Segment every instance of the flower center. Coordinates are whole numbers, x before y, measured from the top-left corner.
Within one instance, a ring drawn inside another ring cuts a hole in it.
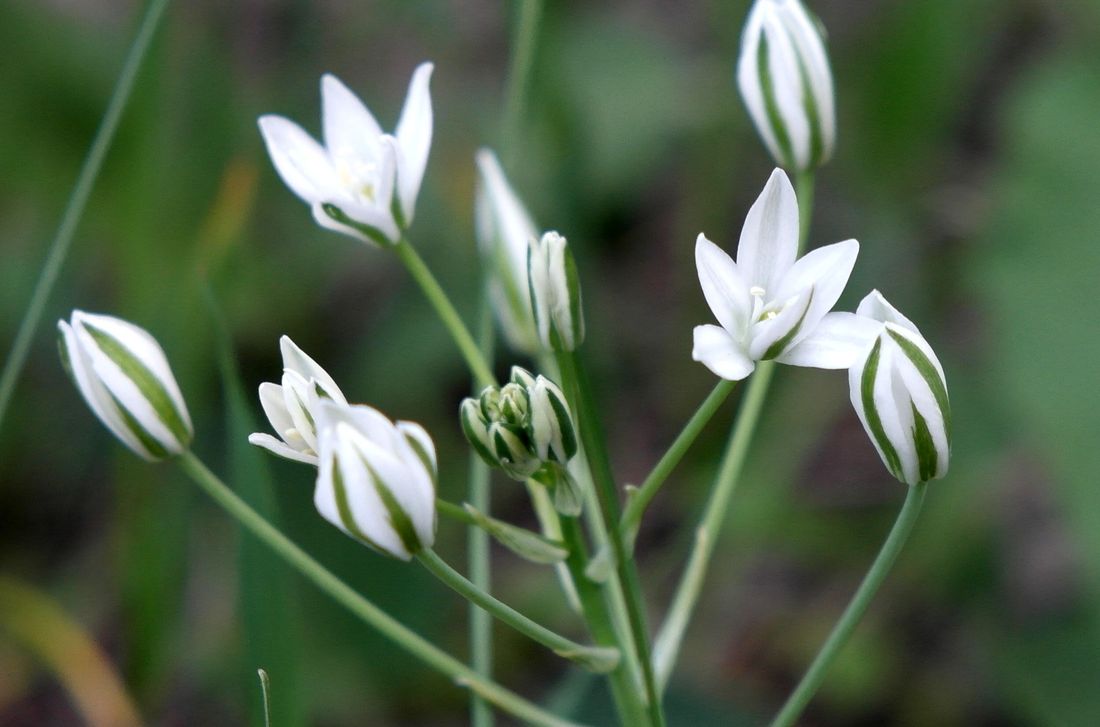
[[[360,201],[374,203],[378,184],[379,169],[373,161],[367,161],[350,149],[342,148],[333,153],[333,160],[339,182],[344,188]]]

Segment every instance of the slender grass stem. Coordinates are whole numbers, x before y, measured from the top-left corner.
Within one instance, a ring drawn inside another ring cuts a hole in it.
[[[620,662],[619,650],[615,647],[589,646],[577,643],[539,624],[476,586],[446,563],[430,548],[417,553],[416,557],[428,570],[447,586],[519,632],[550,649],[560,656],[573,660],[596,672],[605,673]]]
[[[772,723],[772,727],[789,727],[794,724],[822,683],[827,671],[867,610],[874,596],[892,567],[910,534],[921,509],[926,492],[927,482],[910,487],[900,512],[887,538],[851,601],[838,621],[802,679]]]
[[[422,290],[425,296],[434,308],[459,349],[475,379],[480,386],[494,386],[497,382],[484,356],[445,292],[415,249],[406,239],[402,239],[392,248]]]
[[[502,136],[502,149],[505,163],[510,164],[518,148],[524,112],[526,106],[538,35],[537,31],[542,11],[542,0],[520,0],[513,38],[514,39],[508,78]]]
[[[699,597],[709,562],[732,495],[736,488],[766,396],[775,364],[769,362],[760,362],[747,387],[745,399],[734,426],[728,447],[696,533],[696,538],[683,575],[675,593],[670,609],[655,641],[654,658],[658,684],[662,690],[666,687],[674,667],[683,636]]]
[[[641,590],[635,562],[627,553],[620,531],[620,510],[618,495],[597,414],[591,398],[589,385],[577,358],[573,352],[558,352],[557,359],[566,394],[571,400],[585,454],[588,459],[596,486],[600,509],[617,571],[623,587],[632,640],[642,668],[642,672],[650,723],[656,727],[663,727],[665,721],[651,657]]]
[[[107,152],[113,140],[136,78],[146,56],[152,38],[164,13],[168,0],[151,0],[127,55],[104,114],[81,168],[44,263],[0,376],[0,423],[2,423],[45,307],[70,248],[72,240]]]
[[[800,226],[799,249],[800,253],[806,249],[809,231],[811,224],[814,199],[815,181],[814,171],[804,171],[796,174],[796,196],[798,201]]]
[[[720,380],[643,482],[628,501],[622,518],[621,531],[627,550],[631,551],[645,510],[655,495],[717,410],[735,388],[737,382]]]
[[[179,457],[179,464],[198,486],[243,527],[329,596],[349,610],[361,620],[428,665],[449,677],[458,685],[471,689],[500,709],[532,724],[544,727],[577,727],[576,723],[561,719],[496,683],[483,677],[466,665],[438,648],[393,618],[354,590],[276,529],[239,497],[192,453],[188,452]]]

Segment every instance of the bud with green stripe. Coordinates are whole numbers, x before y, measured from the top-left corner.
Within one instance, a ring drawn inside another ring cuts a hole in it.
[[[860,419],[884,463],[893,475],[903,482],[911,485],[944,477],[948,470],[951,440],[951,413],[944,372],[938,359],[915,325],[895,308],[877,291],[872,291],[861,303],[857,311],[858,316],[880,322],[882,326],[862,357],[849,371],[851,400]]]
[[[836,132],[833,79],[819,23],[798,0],[756,0],[749,14],[743,34],[737,72],[738,85],[746,107],[763,141],[778,164],[792,171],[808,171],[827,161],[832,154]]]
[[[585,330],[580,285],[574,260],[565,238],[556,232],[546,232],[539,240],[531,239],[527,255],[529,294],[536,330],[541,344],[545,349],[559,351],[573,351],[584,341]]]
[[[88,405],[104,425],[129,448],[147,460],[156,461],[180,454],[188,448],[193,435],[193,427],[184,401],[164,353],[153,337],[143,329],[116,317],[86,313],[78,310],[73,312],[69,321],[59,320],[59,346],[62,362]]]
[[[377,410],[365,405],[348,406],[327,400],[318,405],[319,466],[314,499],[319,513],[336,527],[380,553],[407,561],[417,552],[433,545],[436,526],[436,492],[437,468],[434,444],[424,428],[410,422],[392,422]]]

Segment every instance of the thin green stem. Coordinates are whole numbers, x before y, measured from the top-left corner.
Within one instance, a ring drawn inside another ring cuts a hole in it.
[[[656,727],[664,726],[664,717],[652,663],[640,585],[635,562],[628,554],[620,534],[620,509],[618,495],[597,413],[591,399],[589,385],[577,358],[573,352],[558,352],[557,359],[566,396],[570,398],[584,450],[592,472],[601,513],[615,560],[615,567],[622,584],[632,639],[641,665],[650,722]]]
[[[471,667],[484,678],[491,678],[493,657],[491,616],[471,602],[468,615]],[[467,550],[468,568],[472,584],[484,591],[490,591],[491,585],[490,537],[488,533],[474,523],[467,531]],[[488,465],[472,450],[469,455],[468,480],[468,495],[470,504],[486,515],[490,515],[490,471]],[[486,360],[492,360],[493,336],[492,313],[487,290],[483,286],[478,326],[478,339],[479,349]],[[489,704],[473,692],[470,703],[472,727],[493,727],[494,716]],[[469,515],[464,508],[459,508],[465,515]]]
[[[520,130],[526,104],[538,35],[538,26],[542,10],[542,0],[521,0],[518,4],[518,15],[513,36],[513,46],[506,93],[506,103],[502,136],[502,149],[506,167],[511,162],[516,152],[521,134]]]
[[[645,510],[655,495],[717,410],[735,388],[737,382],[720,380],[643,482],[628,500],[622,519],[621,532],[628,551],[631,551]]]
[[[81,168],[24,315],[0,376],[0,423],[2,423],[45,307],[70,248],[71,242],[107,152],[113,140],[123,112],[128,101],[137,75],[143,63],[152,38],[167,5],[167,0],[151,0],[128,53],[105,112]]]
[[[604,672],[619,661],[619,650],[613,647],[589,646],[577,643],[539,624],[476,586],[446,563],[432,549],[423,549],[416,554],[417,559],[444,584],[488,612],[494,617],[535,641],[542,644],[561,656],[578,662],[595,671]]]
[[[910,534],[921,509],[926,492],[927,482],[910,487],[900,512],[885,542],[848,606],[811,664],[806,673],[773,722],[771,727],[789,727],[793,725],[823,681],[826,673],[837,655],[849,638],[867,610],[874,596],[892,567]]]
[[[178,461],[183,470],[221,507],[242,526],[328,595],[370,626],[431,667],[450,677],[458,685],[471,689],[502,710],[532,724],[548,727],[578,727],[575,723],[559,718],[498,684],[479,675],[472,669],[435,646],[391,617],[350,587],[275,528],[240,498],[192,453],[182,454]]]
[[[799,210],[800,229],[799,246],[800,253],[806,249],[811,224],[814,199],[815,176],[813,171],[804,171],[796,174],[796,194]]]
[[[483,387],[496,385],[496,380],[485,358],[445,292],[413,246],[404,237],[392,248],[404,264],[438,314],[459,349],[478,384]]]
[[[700,594],[708,565],[732,495],[737,485],[766,396],[774,368],[773,362],[759,362],[746,390],[745,399],[733,429],[730,441],[714,486],[704,508],[704,512],[686,568],[675,593],[672,605],[655,641],[654,658],[658,682],[662,690],[666,687],[676,660],[683,636]]]
[[[596,643],[607,646],[616,646],[619,642],[619,637],[613,622],[608,599],[601,593],[601,589],[585,573],[589,560],[584,536],[578,518],[562,517],[563,538],[569,552],[566,564],[575,581],[583,613]],[[621,719],[623,725],[644,724],[647,720],[645,705],[634,685],[630,671],[624,658],[617,668],[607,675],[612,696]]]

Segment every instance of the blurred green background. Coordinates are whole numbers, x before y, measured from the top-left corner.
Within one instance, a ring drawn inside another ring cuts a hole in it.
[[[313,511],[309,469],[259,456],[239,444],[251,427],[221,387],[218,337],[203,286],[218,299],[248,392],[244,415],[262,430],[254,386],[280,376],[277,337],[286,332],[331,371],[349,397],[426,425],[440,446],[443,496],[461,501],[467,462],[454,415],[469,380],[443,329],[393,256],[319,229],[269,166],[254,121],[260,113],[280,112],[319,132],[319,75],[336,72],[391,129],[415,64],[434,60],[435,141],[411,237],[471,322],[479,292],[472,219],[475,149],[498,142],[513,8],[504,3],[209,1],[171,4],[94,192],[0,435],[0,725],[79,725],[87,719],[62,683],[97,694],[104,669],[117,671],[143,722],[160,725],[258,724],[258,665],[271,672],[276,725],[463,725],[466,694],[379,638],[245,538],[170,465],[148,466],[117,445],[86,409],[57,363],[52,322],[75,307],[120,315],[152,331],[167,350],[196,422],[196,450],[323,562],[400,619],[455,654],[465,653],[465,605],[415,567],[382,559],[329,527]],[[838,0],[811,4],[828,29],[840,113],[837,155],[819,174],[812,245],[857,237],[863,248],[842,309],[876,286],[921,326],[946,366],[957,434],[949,478],[934,484],[913,540],[804,719],[803,725],[1100,725],[1100,330],[1100,3],[1023,0]],[[698,231],[732,250],[745,212],[772,169],[733,88],[733,63],[748,2],[549,2],[542,19],[528,110],[508,172],[540,224],[566,233],[579,255],[590,332],[585,351],[596,379],[620,482],[639,482],[715,382],[690,356],[692,325],[711,321],[695,277],[692,249]],[[669,694],[671,724],[761,724],[781,703],[846,603],[890,525],[904,492],[885,472],[850,408],[844,374],[782,368]],[[102,0],[11,0],[0,4],[0,335],[6,352],[141,13],[143,3]],[[727,403],[648,513],[638,549],[652,623],[658,623],[675,584],[736,405]],[[576,704],[576,717],[608,724],[607,700],[546,651],[497,627],[497,668],[506,684],[537,700]],[[495,552],[494,590],[508,602],[566,632],[579,636],[550,571]],[[533,521],[520,487],[500,479],[493,490],[495,513],[528,525]],[[461,565],[465,533],[442,521],[439,552]],[[90,657],[82,637],[96,641],[107,661]]]

